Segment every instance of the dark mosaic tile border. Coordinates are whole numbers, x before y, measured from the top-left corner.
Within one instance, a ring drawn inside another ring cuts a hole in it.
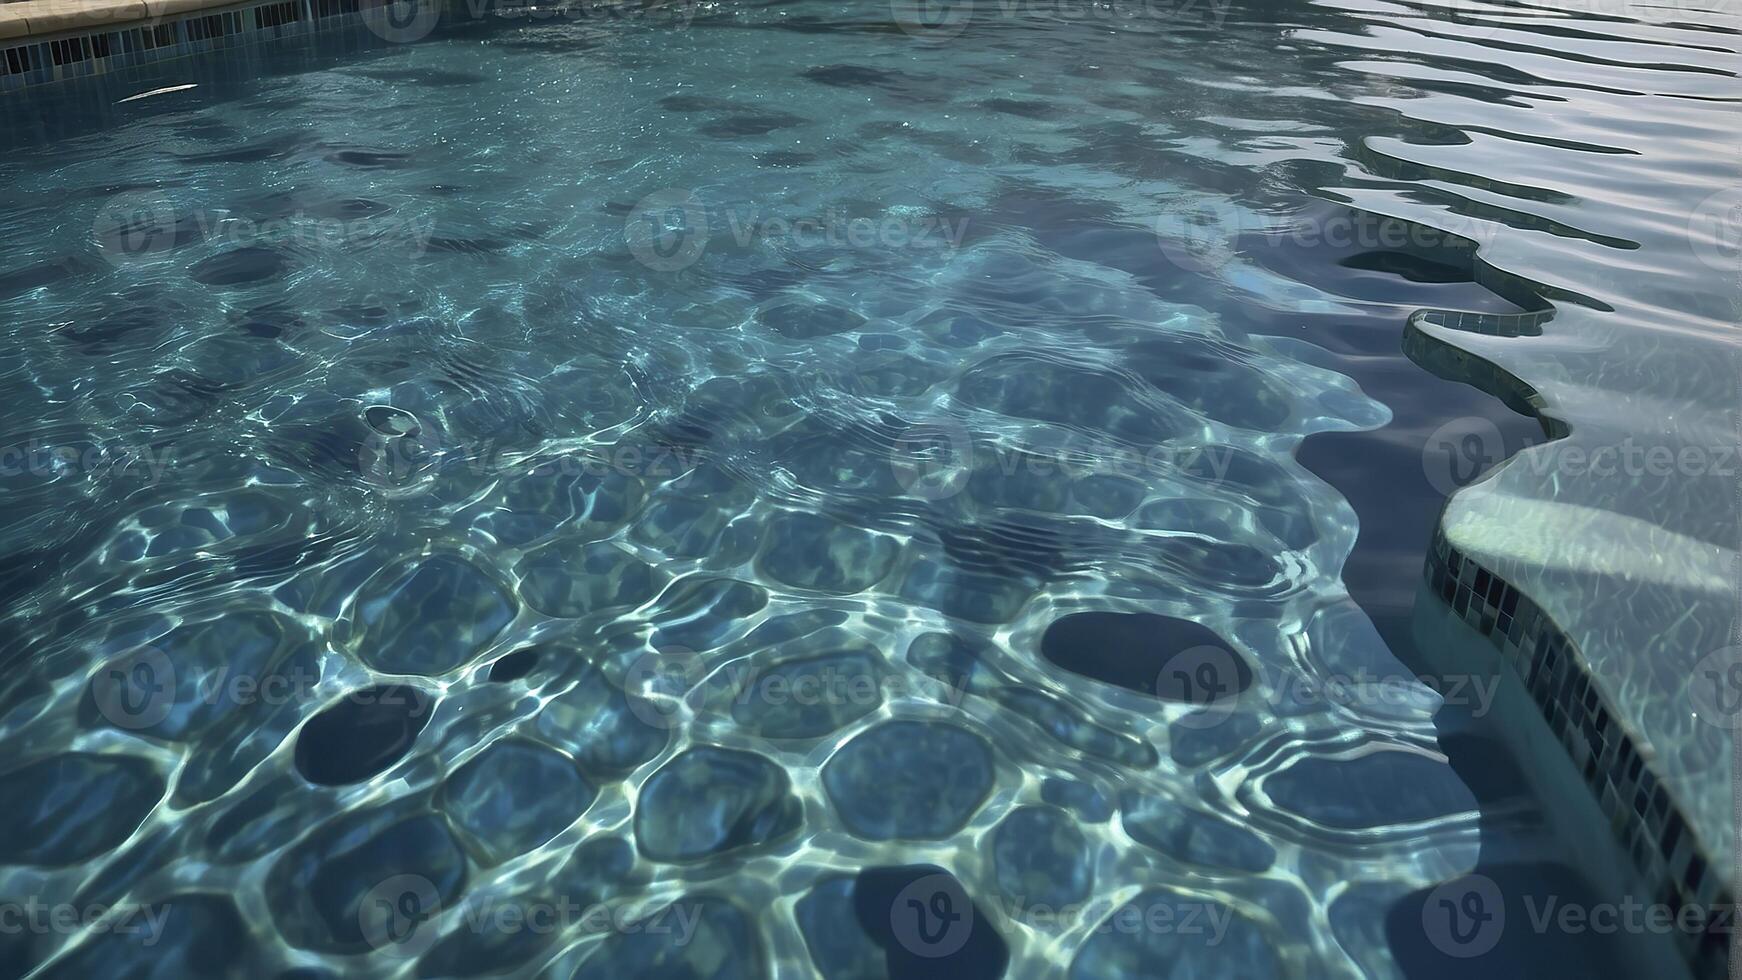
[[[1500,337],[1537,336],[1542,335],[1542,325],[1553,318],[1555,312],[1551,309],[1525,313],[1509,314],[1477,313],[1446,310],[1426,310],[1418,314],[1421,321],[1460,331]]]
[[[1402,342],[1404,356],[1424,369],[1441,377],[1470,384],[1498,398],[1514,411],[1537,419],[1547,437],[1553,439],[1565,437],[1571,431],[1562,420],[1549,413],[1543,399],[1533,387],[1497,364],[1420,329],[1424,323],[1467,332],[1496,336],[1528,336],[1532,327],[1537,330],[1554,315],[1552,308],[1519,314],[1485,314],[1433,309],[1415,311],[1407,320]]]
[[[0,48],[0,95],[68,79],[108,74],[139,66],[245,45],[342,29],[363,29],[358,0],[269,0],[264,3],[188,13],[107,30],[65,34],[47,39],[30,39]]]
[[[1649,900],[1677,912],[1688,904],[1707,909],[1734,906],[1721,861],[1715,866],[1701,850],[1684,817],[1592,681],[1572,641],[1527,595],[1455,549],[1437,531],[1424,568],[1427,585],[1463,621],[1493,643],[1513,670],[1567,752],[1651,894]],[[1728,932],[1710,931],[1697,935],[1677,934],[1695,977],[1708,980],[1729,976],[1729,937]]]

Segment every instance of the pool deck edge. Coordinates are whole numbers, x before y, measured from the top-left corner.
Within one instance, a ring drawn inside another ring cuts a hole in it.
[[[234,0],[23,0],[0,4],[0,41],[47,40],[67,34],[83,33],[99,28],[118,29],[149,24],[173,15],[243,6]]]

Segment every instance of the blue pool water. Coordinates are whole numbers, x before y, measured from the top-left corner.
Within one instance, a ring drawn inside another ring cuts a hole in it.
[[[1375,133],[1430,149],[1503,133],[1399,114],[1410,98],[1505,102],[1418,51],[1466,22],[1399,6],[1414,42],[1331,6],[1040,7],[916,27],[883,4],[805,2],[467,24],[413,44],[260,53],[243,71],[186,64],[43,96],[0,166],[1,436],[0,593],[6,597],[0,893],[12,901],[117,910],[93,928],[0,935],[8,974],[694,976],[1439,976],[1464,965],[1433,914],[1434,889],[1481,864],[1506,886],[1585,896],[1578,855],[1483,724],[1484,695],[1417,676],[1408,616],[1446,479],[1421,463],[1425,436],[1448,417],[1483,418],[1514,447],[1539,430],[1483,393],[1416,368],[1398,346],[1412,309],[1519,310],[1473,280],[1467,240],[1507,214],[1450,200],[1448,172],[1356,152]],[[1633,970],[1628,942],[1509,930],[1482,965],[1495,975]],[[1441,208],[1443,233],[1365,217],[1386,201]]]

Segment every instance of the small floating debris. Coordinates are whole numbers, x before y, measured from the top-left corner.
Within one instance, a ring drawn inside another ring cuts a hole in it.
[[[189,90],[197,87],[197,82],[181,85],[164,87],[132,95],[119,100],[116,104],[121,104],[166,94]]]

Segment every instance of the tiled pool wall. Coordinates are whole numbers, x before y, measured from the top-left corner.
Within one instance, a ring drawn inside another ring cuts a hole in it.
[[[1540,332],[1542,323],[1553,317],[1552,311],[1547,310],[1518,314],[1487,314],[1440,310],[1420,310],[1410,317],[1405,329],[1402,344],[1405,355],[1416,364],[1441,377],[1466,382],[1499,399],[1515,412],[1536,419],[1548,440],[1567,436],[1569,430],[1563,421],[1546,413],[1543,400],[1533,387],[1498,365],[1419,329],[1424,324],[1490,336],[1529,336],[1531,329]]]
[[[371,35],[365,16],[383,16],[378,3],[368,12],[369,0],[272,0],[268,2],[214,6],[62,33],[0,39],[0,93],[11,93],[63,80],[107,74],[206,53],[319,34],[350,33],[364,38]],[[25,4],[0,4],[0,12]]]

